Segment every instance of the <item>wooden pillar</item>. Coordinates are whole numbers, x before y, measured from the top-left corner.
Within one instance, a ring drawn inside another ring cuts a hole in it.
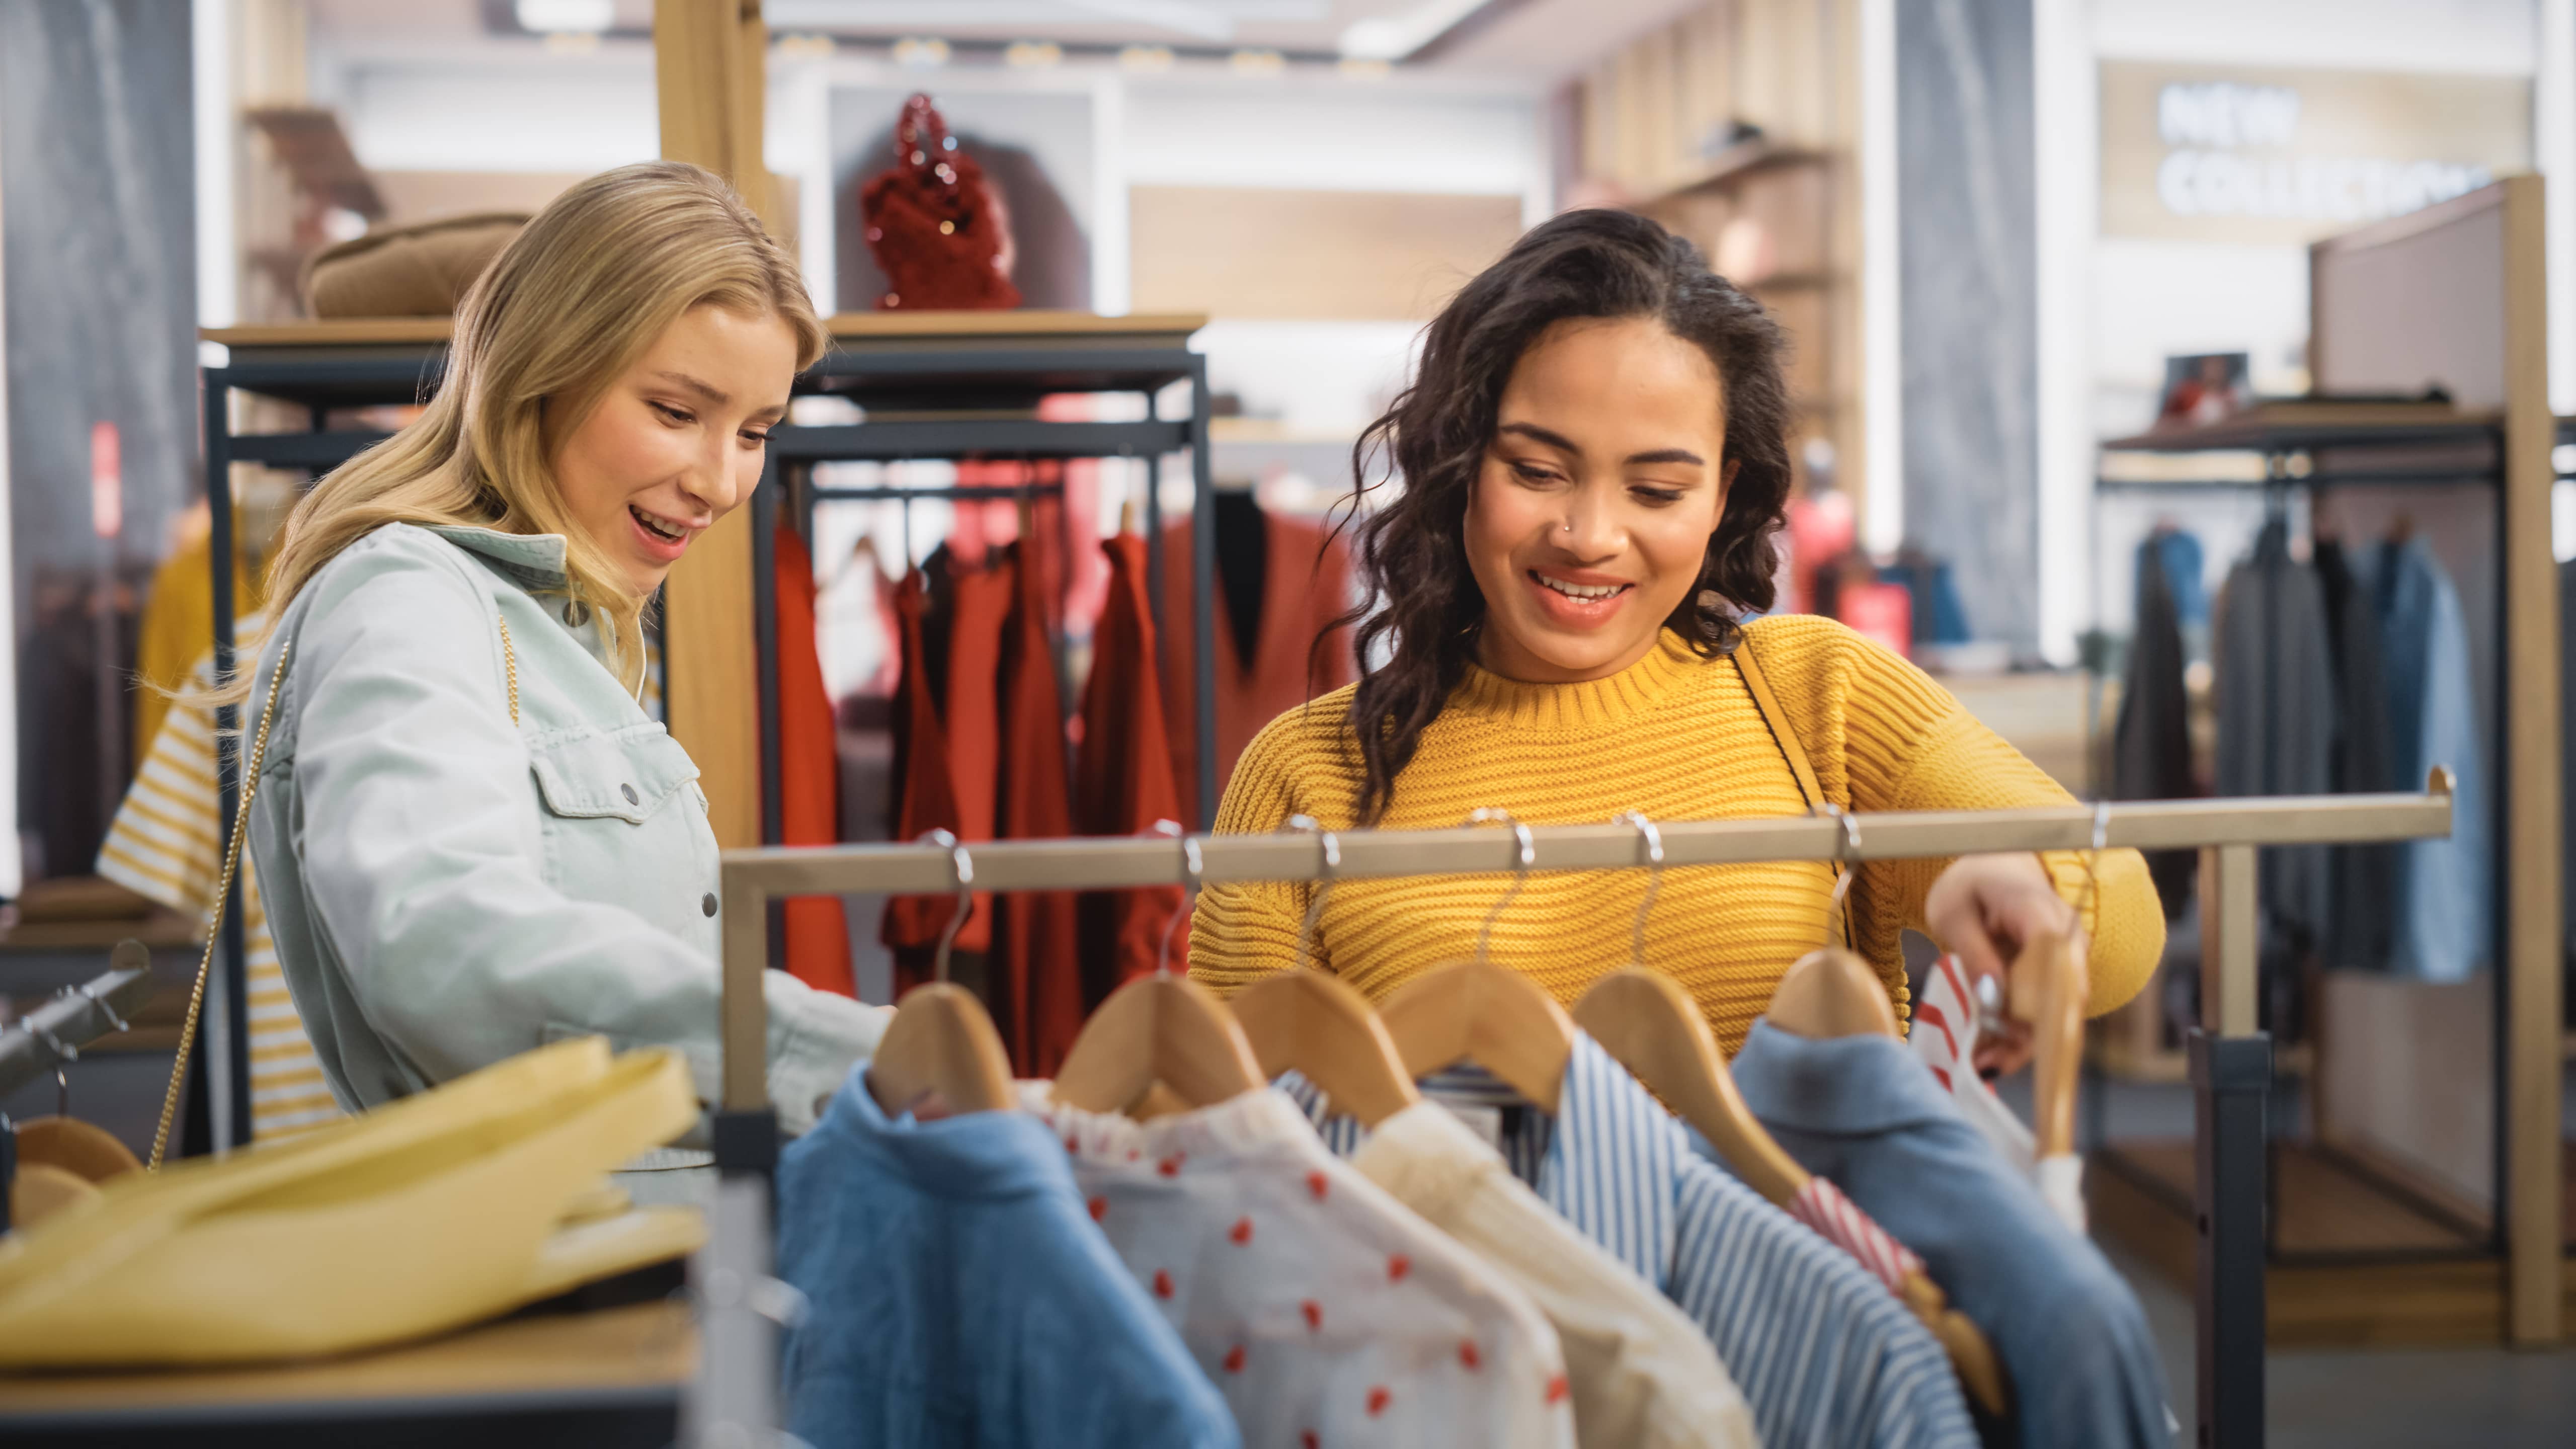
[[[2506,416],[2503,532],[2505,608],[2506,766],[2499,778],[2512,783],[2499,802],[2506,813],[2508,924],[2503,988],[2507,1009],[2505,1093],[2511,1342],[2527,1346],[2554,1343],[2561,1337],[2566,1274],[2563,1240],[2561,890],[2560,654],[2557,570],[2550,545],[2555,419],[2549,406],[2542,178],[2508,178],[2504,217]]]
[[[697,540],[669,575],[663,598],[669,728],[699,767],[717,839],[727,849],[760,844],[760,737],[754,610],[752,511],[747,502]],[[655,0],[654,28],[662,157],[691,162],[726,177],[777,235],[775,200],[763,156],[766,32],[758,0]]]

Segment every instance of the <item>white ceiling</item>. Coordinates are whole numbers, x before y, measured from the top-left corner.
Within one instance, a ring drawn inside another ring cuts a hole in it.
[[[1399,55],[1430,44],[1409,70],[1514,75],[1541,82],[1564,78],[1643,32],[1707,0],[764,0],[765,17],[774,35],[825,33],[855,43],[921,36],[986,47],[1022,40],[1051,41],[1072,47],[1167,46],[1183,52],[1257,48],[1321,57],[1343,54],[1348,43]],[[387,47],[422,42],[451,55],[458,46],[526,47],[534,42],[512,32],[513,0],[308,0],[317,43],[330,50],[383,54]],[[612,0],[616,31],[649,34],[653,0]]]

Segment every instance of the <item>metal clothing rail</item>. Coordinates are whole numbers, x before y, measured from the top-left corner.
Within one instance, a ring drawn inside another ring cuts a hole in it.
[[[1768,861],[1867,861],[2003,851],[2198,848],[2203,852],[2204,1022],[2189,1039],[2196,1119],[2198,1443],[2208,1449],[2248,1449],[2263,1442],[2265,1312],[2266,1101],[2271,1074],[2269,1037],[2256,1026],[2258,846],[2381,843],[2450,835],[2452,779],[2437,767],[2424,793],[2141,802],[2010,811],[1898,813],[1829,817],[1659,823],[1665,867]],[[729,1174],[765,1173],[776,1158],[776,1124],[765,1090],[767,1017],[762,987],[772,899],[820,893],[948,894],[960,887],[950,849],[920,843],[732,851],[722,858],[722,1099],[714,1126],[718,1165]],[[1323,845],[1315,834],[1278,834],[990,842],[968,847],[975,891],[1077,890],[1324,878]],[[1514,832],[1468,829],[1340,832],[1334,878],[1508,873],[1522,867]],[[1530,871],[1646,868],[1631,825],[1532,827]]]

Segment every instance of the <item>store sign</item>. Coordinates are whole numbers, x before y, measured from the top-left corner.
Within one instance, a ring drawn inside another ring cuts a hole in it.
[[[2105,62],[2101,69],[2103,232],[2108,235],[2262,244],[2298,244],[2438,203],[2528,167],[2531,145],[2531,88],[2527,78],[2253,69],[2138,62]]]

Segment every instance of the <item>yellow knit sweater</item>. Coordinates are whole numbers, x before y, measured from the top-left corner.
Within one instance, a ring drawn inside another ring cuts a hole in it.
[[[1479,807],[1505,807],[1523,824],[1599,823],[1633,808],[1658,821],[1794,816],[1805,812],[1794,776],[1731,660],[1702,660],[1669,631],[1658,649],[1615,677],[1567,686],[1519,683],[1473,667],[1401,776],[1381,825],[1391,829],[1451,828]],[[2021,808],[2068,803],[2070,796],[1915,667],[1837,623],[1813,616],[1772,616],[1748,626],[1757,659],[1828,797],[1856,812]],[[1820,862],[1672,868],[1649,918],[1646,957],[1693,993],[1729,1054],[1739,1046],[1789,964],[1827,939],[1831,868]],[[1350,880],[1331,888],[1318,929],[1317,959],[1374,1001],[1432,966],[1472,957],[1479,925],[1510,879],[1492,875]],[[1646,874],[1627,870],[1538,874],[1494,926],[1490,959],[1522,970],[1569,1005],[1598,976],[1625,963]],[[1361,771],[1346,726],[1349,686],[1272,721],[1243,754],[1219,809],[1218,832],[1269,832],[1300,812],[1335,830],[1354,828]],[[1191,936],[1191,973],[1223,996],[1296,962],[1296,937],[1311,888],[1299,882],[1211,885],[1199,902]],[[2104,852],[2091,919],[2091,1012],[2106,1012],[2136,994],[2160,957],[2165,933],[2158,897],[2136,851]],[[1946,860],[1871,861],[1860,869],[1848,902],[1856,943],[1906,1009],[1900,930],[1924,931],[1923,901]],[[2042,855],[2063,895],[2080,898],[2081,854]]]

